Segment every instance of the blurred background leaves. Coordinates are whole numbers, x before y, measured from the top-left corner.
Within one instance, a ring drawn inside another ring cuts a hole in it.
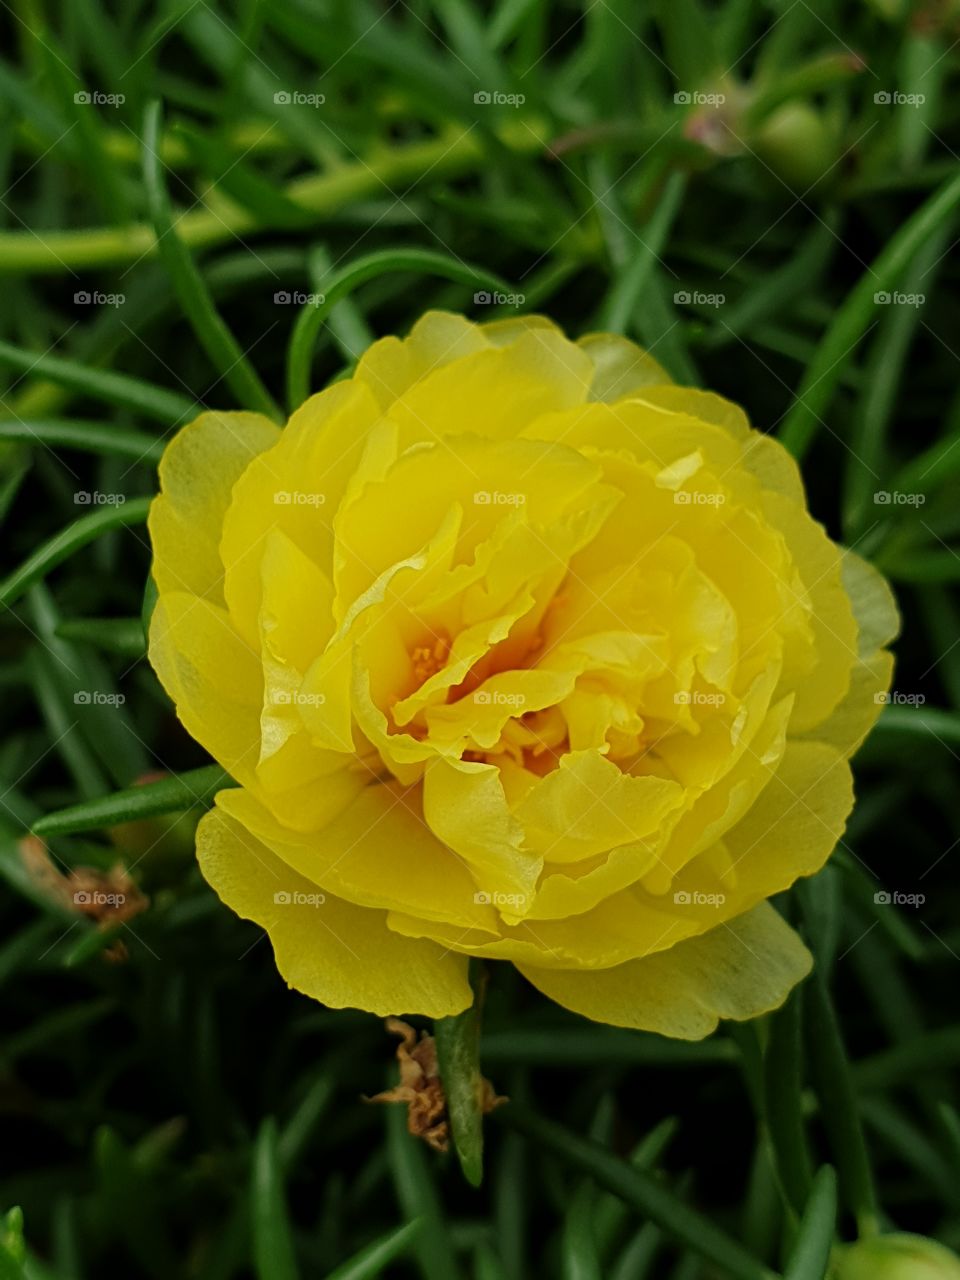
[[[960,743],[960,398],[956,246],[960,200],[960,7],[952,0],[497,0],[236,0],[12,1],[0,8],[0,372],[0,695],[5,712],[0,754],[0,1111],[0,1278],[86,1280],[106,1274],[176,1279],[414,1276],[439,1279],[823,1277],[833,1243],[898,1228],[960,1245],[957,790]],[[484,1013],[482,1069],[513,1101],[488,1119],[485,1183],[474,1192],[450,1161],[410,1142],[401,1111],[361,1103],[392,1078],[393,1044],[371,1016],[320,1009],[282,986],[262,936],[219,906],[192,865],[192,824],[223,778],[178,726],[143,657],[147,549],[143,520],[164,439],[202,406],[281,412],[348,368],[374,335],[404,330],[431,305],[483,318],[544,309],[575,335],[602,326],[637,338],[679,379],[728,395],[801,456],[814,514],[893,577],[905,619],[893,701],[857,762],[859,805],[832,866],[784,900],[818,955],[817,975],[775,1016],[691,1046],[591,1025],[564,1014],[494,965]]]

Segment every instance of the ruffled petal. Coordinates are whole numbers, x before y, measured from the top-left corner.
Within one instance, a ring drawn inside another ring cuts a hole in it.
[[[237,781],[252,784],[259,751],[259,724],[263,682],[259,660],[239,635],[225,610],[197,596],[177,591],[165,591],[158,599],[150,624],[149,660],[185,728]]]
[[[679,1039],[698,1040],[714,1032],[721,1018],[745,1021],[780,1007],[792,988],[810,972],[812,958],[797,935],[769,905],[764,904],[732,921],[655,955],[600,971],[541,969],[520,962],[518,969],[539,990],[564,1007],[599,1022],[653,1032]]]
[[[217,804],[298,873],[321,888],[360,906],[379,908],[393,907],[465,928],[495,931],[495,917],[490,904],[485,904],[466,865],[431,833],[419,813],[420,796],[394,784],[369,783],[332,819],[314,832],[297,833],[279,821],[247,791],[239,788],[220,793]]]
[[[386,928],[384,912],[354,905],[318,890],[316,885],[296,872],[217,807],[204,816],[197,830],[197,852],[202,874],[224,902],[239,915],[260,924],[270,936],[278,969],[289,986],[333,1008],[354,1007],[382,1016],[413,1014],[436,1018],[450,1016],[469,1006],[473,998],[466,971],[466,960],[429,942],[411,942]]]
[[[281,433],[275,424],[259,414],[240,412],[206,412],[182,429],[166,447],[158,469],[161,492],[151,505],[148,525],[154,556],[152,573],[159,590],[187,591],[222,605],[224,569],[218,552],[222,529],[233,486],[253,459],[275,443]]]

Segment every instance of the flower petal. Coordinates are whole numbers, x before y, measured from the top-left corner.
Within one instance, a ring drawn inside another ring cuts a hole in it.
[[[240,412],[206,412],[185,427],[168,444],[158,467],[161,492],[151,505],[148,527],[154,554],[153,575],[159,590],[182,590],[207,598],[216,604],[223,604],[223,565],[218,552],[223,522],[234,484],[254,458],[275,443],[281,433],[275,424],[259,414]]]
[[[541,969],[522,963],[516,966],[533,985],[559,1004],[596,1021],[653,1032],[680,1039],[697,1040],[714,1032],[721,1017],[745,1021],[780,1007],[792,988],[809,973],[813,960],[797,935],[767,903],[698,937],[679,943],[665,952],[600,971]]]
[[[257,657],[239,636],[225,610],[197,596],[177,591],[165,591],[160,595],[151,620],[149,640],[149,659],[185,728],[238,781],[251,785],[259,751],[259,722],[262,699],[262,671]]]
[[[259,924],[271,937],[278,969],[288,985],[333,1008],[355,1007],[381,1016],[415,1014],[436,1018],[450,1016],[466,1008],[473,1001],[464,959],[428,942],[410,942],[387,929],[384,912],[356,906],[328,894],[319,894],[315,885],[298,874],[217,807],[204,816],[197,830],[197,852],[202,874],[225,903],[238,914]]]

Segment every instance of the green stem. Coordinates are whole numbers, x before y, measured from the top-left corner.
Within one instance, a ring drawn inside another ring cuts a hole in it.
[[[481,140],[471,130],[458,127],[426,142],[390,150],[327,173],[316,174],[293,181],[284,188],[284,195],[315,216],[318,223],[350,202],[408,186],[428,177],[434,180],[459,176],[476,168],[488,155]],[[9,274],[41,273],[56,274],[78,269],[132,263],[157,252],[156,236],[151,225],[137,223],[126,228],[98,228],[79,231],[45,231],[42,236],[24,230],[0,233],[0,271]],[[178,237],[189,248],[204,248],[230,242],[238,236],[256,231],[278,229],[263,225],[251,212],[229,204],[212,211],[206,208],[188,210],[176,221]],[[547,132],[542,128],[505,127],[498,136],[507,147],[520,154],[536,153],[546,145]]]

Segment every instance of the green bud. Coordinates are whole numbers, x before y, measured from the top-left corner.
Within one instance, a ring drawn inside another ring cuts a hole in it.
[[[750,141],[751,147],[772,170],[795,189],[803,191],[810,189],[834,167],[839,154],[835,131],[814,107],[803,101],[791,101],[776,109],[756,131]]]
[[[831,1280],[960,1280],[960,1258],[941,1244],[921,1236],[908,1234],[893,1234],[862,1241],[835,1251]]]

